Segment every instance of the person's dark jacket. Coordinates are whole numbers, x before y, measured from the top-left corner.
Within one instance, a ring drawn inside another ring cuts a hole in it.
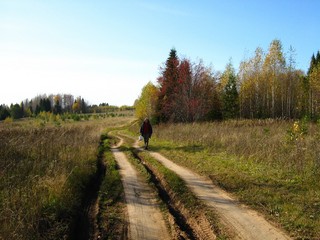
[[[148,135],[150,138],[153,132],[152,126],[151,125],[149,121],[144,121],[140,128],[140,133],[143,137],[144,136]]]

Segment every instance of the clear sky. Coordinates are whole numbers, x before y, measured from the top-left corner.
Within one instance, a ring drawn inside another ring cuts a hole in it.
[[[166,60],[172,47],[176,48],[179,57],[186,57],[195,63],[201,58],[207,66],[211,65],[213,69],[223,71],[230,58],[235,68],[239,68],[239,62],[247,57],[251,57],[256,48],[261,46],[266,52],[273,38],[281,40],[285,52],[292,46],[296,51],[296,68],[307,71],[312,54],[320,50],[320,1],[316,0],[195,0],[63,0],[0,0],[0,104],[18,103],[27,98],[30,99],[39,94],[63,93],[81,96],[91,104],[108,103],[112,105],[132,105],[141,92],[142,87],[150,81],[156,84],[156,79],[159,74],[159,66]]]

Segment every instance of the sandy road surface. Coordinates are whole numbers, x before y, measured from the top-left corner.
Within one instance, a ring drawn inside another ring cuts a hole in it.
[[[124,153],[120,151],[117,147],[111,148],[120,169],[120,173],[123,181],[126,203],[127,203],[129,227],[129,239],[136,240],[171,239],[156,200],[156,197],[151,189],[143,180],[139,179],[136,171],[129,162]],[[121,141],[118,146],[123,142]]]
[[[233,233],[235,239],[262,240],[272,240],[279,239],[277,240],[290,239],[290,237],[269,223],[260,215],[255,211],[251,210],[247,207],[241,205],[234,200],[224,191],[213,185],[211,181],[189,170],[174,163],[160,154],[155,152],[150,152],[151,155],[165,166],[180,176],[187,184],[193,192],[209,206],[214,208],[219,215],[226,226],[228,226]]]

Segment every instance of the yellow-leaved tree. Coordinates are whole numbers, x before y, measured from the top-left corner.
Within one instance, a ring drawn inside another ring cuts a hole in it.
[[[135,113],[137,118],[142,122],[144,118],[148,117],[153,124],[156,120],[156,107],[158,99],[158,94],[159,90],[158,89],[152,82],[148,82],[142,89],[142,91],[140,97],[136,100],[135,105]]]

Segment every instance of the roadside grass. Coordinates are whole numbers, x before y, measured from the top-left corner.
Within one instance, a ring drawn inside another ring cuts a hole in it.
[[[10,123],[0,122],[0,239],[66,239],[72,234],[75,218],[78,214],[86,187],[96,172],[98,147],[102,131],[108,127],[121,126],[133,119],[126,117],[118,118],[111,118],[65,123],[59,125],[49,122],[40,124],[35,120],[14,121]]]
[[[155,134],[150,143],[150,149],[161,153],[179,164],[208,177],[216,184],[237,196],[239,200],[262,212],[272,221],[279,224],[295,238],[300,239],[320,239],[320,181],[319,161],[320,155],[319,126],[315,124],[308,124],[304,127],[302,122],[298,122],[300,129],[295,129],[293,122],[269,120],[262,121],[243,120],[211,123],[171,124],[156,126],[154,130]]]

